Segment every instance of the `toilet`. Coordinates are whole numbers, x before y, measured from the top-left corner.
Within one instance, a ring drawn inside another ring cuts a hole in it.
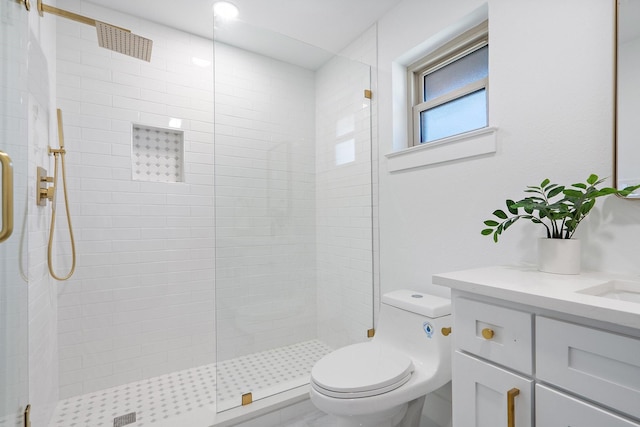
[[[451,336],[443,336],[442,329],[451,327],[451,305],[449,299],[409,290],[398,290],[383,295],[380,314],[375,337],[370,341],[346,346],[330,353],[318,361],[311,370],[310,391],[311,402],[320,410],[335,416],[339,427],[418,427],[426,395],[442,386],[451,380]]]

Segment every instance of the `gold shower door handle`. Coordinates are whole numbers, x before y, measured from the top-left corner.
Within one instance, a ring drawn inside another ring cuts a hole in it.
[[[2,228],[0,231],[0,243],[6,240],[11,236],[13,229],[13,168],[11,158],[5,153],[0,151],[0,163],[2,166],[2,197]]]
[[[515,397],[520,394],[520,390],[516,388],[513,388],[507,392],[507,427],[515,427]]]

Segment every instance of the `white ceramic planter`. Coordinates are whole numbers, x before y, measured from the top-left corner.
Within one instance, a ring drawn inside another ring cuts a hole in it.
[[[538,240],[538,270],[545,272],[559,274],[579,274],[580,270],[581,256],[580,241],[576,239],[555,239],[543,238]]]

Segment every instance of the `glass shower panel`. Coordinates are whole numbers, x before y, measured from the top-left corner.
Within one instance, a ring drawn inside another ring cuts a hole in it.
[[[0,56],[2,65],[0,71],[0,202],[2,212],[0,219],[0,425],[23,425],[23,417],[28,397],[28,320],[27,281],[25,273],[26,266],[21,262],[24,254],[28,253],[25,223],[26,218],[27,184],[27,71],[28,15],[23,6],[15,2],[0,2]],[[9,225],[13,222],[13,232],[9,233]]]
[[[239,43],[227,29],[216,26],[215,61],[215,156],[217,403],[217,410],[222,411],[307,384],[311,367],[321,357],[335,347],[364,340],[373,321],[371,118],[370,100],[364,97],[364,90],[370,88],[370,67],[343,57],[331,55],[291,39],[236,23],[236,31],[259,35],[257,45],[247,45],[245,37]],[[291,59],[280,55],[282,51],[299,52],[301,56]],[[265,46],[267,39],[278,46]]]

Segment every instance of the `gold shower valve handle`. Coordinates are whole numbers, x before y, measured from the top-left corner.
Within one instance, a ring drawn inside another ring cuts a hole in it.
[[[449,336],[452,332],[452,328],[450,327],[443,327],[441,330],[442,335],[447,336]]]
[[[495,332],[492,329],[488,328],[484,328],[481,333],[482,333],[483,338],[487,339],[485,340],[490,340],[495,336]]]
[[[53,177],[47,176],[47,171],[41,167],[37,167],[37,180],[36,199],[37,205],[42,206],[46,206],[46,201],[48,200],[52,202],[54,201],[55,192],[55,188],[53,185],[48,187],[48,183],[53,183]]]

